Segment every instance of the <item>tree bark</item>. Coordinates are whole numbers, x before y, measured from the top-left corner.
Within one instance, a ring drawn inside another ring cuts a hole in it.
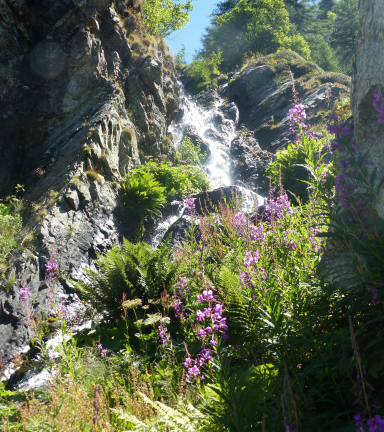
[[[360,152],[370,151],[369,159],[378,167],[378,179],[382,178],[384,174],[384,125],[379,124],[376,117],[377,113],[373,107],[373,93],[379,90],[384,97],[384,0],[359,0],[359,31],[356,43],[356,52],[352,62],[353,72],[351,94],[351,103],[354,121],[357,146]],[[379,198],[373,205],[379,216],[384,219],[384,189]]]

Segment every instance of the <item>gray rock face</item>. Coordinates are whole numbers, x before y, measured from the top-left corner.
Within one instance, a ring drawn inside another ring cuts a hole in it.
[[[7,362],[29,339],[30,333],[24,324],[17,294],[24,283],[31,290],[35,312],[47,312],[47,286],[44,280],[45,267],[52,250],[58,260],[61,277],[55,288],[55,296],[65,298],[71,291],[71,285],[66,279],[78,280],[82,276],[81,268],[91,266],[96,253],[105,250],[126,236],[132,235],[132,219],[119,211],[119,182],[130,169],[140,165],[143,156],[165,154],[171,158],[175,150],[163,143],[168,127],[176,113],[179,91],[172,60],[164,44],[154,38],[144,39],[133,31],[137,26],[135,12],[141,3],[136,0],[111,2],[107,0],[0,0],[0,184],[4,186],[16,179],[25,185],[26,197],[34,210],[30,212],[24,234],[33,236],[33,247],[26,248],[11,264],[6,278],[0,282],[0,356]],[[16,279],[7,292],[3,289],[11,276]]]
[[[372,0],[370,1],[359,1],[359,8],[360,25],[356,45],[356,52],[352,62],[353,70],[351,97],[351,103],[353,114],[357,145],[361,152],[370,151],[370,158],[378,169],[377,179],[381,179],[384,175],[384,148],[383,144],[384,124],[379,124],[376,117],[377,113],[372,106],[374,92],[379,91],[384,95],[384,59],[383,55],[384,37],[384,0]],[[380,218],[384,218],[384,190],[374,206]]]
[[[295,61],[291,64],[286,60],[277,56],[285,70],[280,70],[271,64],[263,64],[263,60],[252,63],[241,72],[233,76],[229,96],[238,106],[240,113],[240,121],[248,130],[252,131],[261,149],[274,153],[283,148],[295,138],[289,131],[289,109],[292,105],[293,100],[292,91],[292,82],[287,72],[287,68],[291,66],[295,79],[295,86],[301,101],[307,112],[307,122],[312,125],[318,123],[321,119],[321,113],[327,109],[330,100],[339,98],[340,93],[346,95],[349,89],[347,85],[349,78],[341,74],[336,74],[332,77],[324,74],[322,70],[315,65],[307,62],[295,53],[289,52],[289,56]],[[304,82],[301,76],[310,72],[313,74],[313,79]],[[302,68],[296,67],[296,73],[293,65],[302,63]]]
[[[268,192],[267,187],[263,179],[265,171],[269,164],[272,162],[274,155],[266,150],[262,151],[256,139],[253,137],[253,133],[244,128],[244,129],[240,131],[239,136],[232,141],[230,151],[230,168],[231,176],[235,181],[239,180],[247,187],[255,192],[264,193]]]

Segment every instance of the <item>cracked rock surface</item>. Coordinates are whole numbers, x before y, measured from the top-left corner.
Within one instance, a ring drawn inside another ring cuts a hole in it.
[[[28,218],[24,231],[24,249],[11,262],[7,273],[0,283],[0,355],[6,363],[27,344],[31,335],[22,318],[22,311],[18,299],[19,290],[25,284],[31,290],[35,312],[48,312],[46,299],[48,291],[44,278],[46,264],[53,250],[58,261],[61,275],[55,287],[55,297],[67,303],[72,292],[71,279],[77,281],[82,275],[81,267],[90,267],[97,253],[109,248],[125,236],[130,238],[133,231],[131,216],[120,211],[119,200],[119,182],[129,170],[140,165],[145,155],[165,155],[172,157],[174,149],[164,143],[168,127],[177,111],[179,91],[172,59],[165,44],[155,38],[142,36],[138,31],[137,14],[140,7],[140,1],[73,0],[0,0],[0,185],[5,188],[14,181],[24,184],[29,207]]]

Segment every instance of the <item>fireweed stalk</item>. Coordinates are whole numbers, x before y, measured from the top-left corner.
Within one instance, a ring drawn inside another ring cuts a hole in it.
[[[48,304],[54,312],[54,315],[59,319],[64,319],[66,322],[69,321],[69,316],[68,316],[66,307],[62,301],[61,301],[59,305],[57,303],[55,293],[55,285],[59,276],[58,261],[55,256],[53,250],[52,252],[46,266],[45,275],[45,282],[48,288],[47,299]]]
[[[201,294],[198,294],[195,300],[199,307],[196,312],[190,315],[194,322],[193,328],[197,337],[202,343],[202,349],[196,358],[192,358],[185,343],[186,356],[184,364],[187,370],[186,379],[190,381],[197,378],[206,379],[201,369],[205,365],[211,362],[220,345],[220,340],[228,338],[227,329],[226,318],[222,316],[223,312],[223,306],[218,300],[218,296],[214,295],[211,287],[204,287]],[[176,315],[183,323],[186,313],[185,308],[191,306],[192,300],[190,295],[191,291],[186,280],[180,276],[177,282],[178,291],[174,305],[176,311]],[[168,329],[159,328],[160,334],[164,345],[168,343],[170,336],[166,331]]]
[[[298,94],[295,87],[294,78],[292,72],[290,71],[292,86],[293,100],[294,104],[293,108],[289,108],[289,115],[290,119],[289,122],[290,130],[289,128],[290,133],[295,135],[294,143],[298,145],[305,136],[309,136],[313,138],[316,138],[314,133],[312,132],[306,135],[305,130],[309,129],[310,125],[305,123],[304,121],[307,117],[304,105],[299,102]]]
[[[34,309],[32,303],[32,297],[31,293],[28,288],[24,282],[22,287],[19,292],[19,303],[21,303],[26,326],[31,332],[34,336],[31,343],[38,345],[41,353],[41,357],[47,366],[48,365],[52,369],[52,362],[49,353],[43,340],[43,334],[39,330],[34,319]]]

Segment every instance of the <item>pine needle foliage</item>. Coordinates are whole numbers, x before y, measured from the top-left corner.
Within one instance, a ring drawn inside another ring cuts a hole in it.
[[[169,246],[169,239],[161,244],[157,250],[142,242],[134,244],[125,239],[121,247],[115,245],[112,250],[103,255],[97,254],[96,266],[98,270],[85,269],[88,278],[87,282],[81,281],[74,285],[84,299],[89,301],[98,312],[108,311],[108,315],[119,317],[121,313],[120,309],[122,296],[125,291],[127,299],[140,298],[146,300],[159,297],[160,292],[166,287],[170,286],[175,277],[176,271],[176,264],[171,260],[172,251]]]

